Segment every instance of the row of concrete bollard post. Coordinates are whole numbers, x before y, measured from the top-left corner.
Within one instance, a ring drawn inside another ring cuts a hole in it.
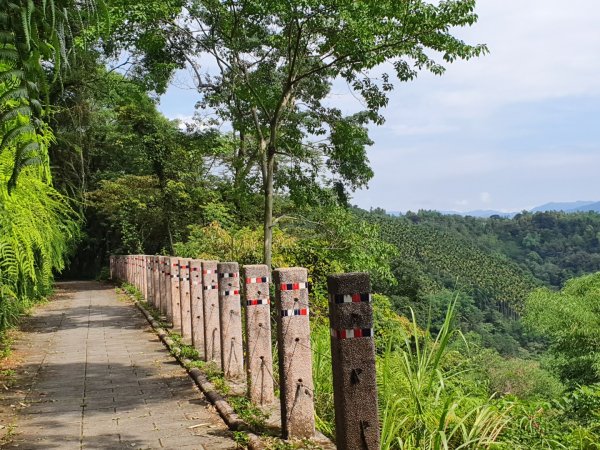
[[[248,398],[257,405],[268,405],[275,401],[273,372],[270,288],[270,274],[266,265],[248,265],[243,267],[241,277],[238,263],[210,261],[174,257],[141,255],[110,256],[110,278],[133,283],[143,295],[146,301],[161,313],[177,332],[181,333],[184,342],[195,347],[203,360],[217,362],[227,379],[246,379]],[[374,450],[379,448],[379,432],[372,308],[369,275],[362,273],[331,275],[328,281],[336,436],[338,449],[355,449]],[[282,433],[284,438],[310,438],[315,434],[314,401],[309,315],[308,274],[305,268],[286,268],[274,270],[276,331],[278,356]]]

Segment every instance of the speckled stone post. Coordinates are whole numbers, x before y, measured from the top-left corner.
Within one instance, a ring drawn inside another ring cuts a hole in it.
[[[171,309],[167,312],[167,316],[172,325],[173,332],[181,333],[181,316],[180,293],[179,266],[179,257],[169,257],[170,277],[171,282],[170,289],[171,294],[169,308]]]
[[[167,281],[165,273],[165,256],[158,256],[158,264],[157,271],[158,269],[159,289],[159,300],[156,306],[162,316],[166,315],[164,313],[167,295]]]
[[[217,265],[218,282],[219,290],[219,304],[221,335],[221,367],[226,378],[243,378],[244,372],[242,330],[240,290],[239,267],[238,262],[224,262]]]
[[[125,258],[125,271],[126,271],[124,279],[126,282],[130,282],[131,278],[131,256],[129,255],[128,254]]]
[[[271,332],[269,286],[269,271],[267,265],[245,265],[243,269],[243,280],[245,288],[243,293],[246,323],[246,336],[247,382],[248,396],[253,403],[260,405],[265,405],[273,403],[275,398],[274,394]]]
[[[115,259],[115,257],[114,255],[110,255],[109,258],[109,278],[110,280],[114,280]]]
[[[218,284],[217,273],[217,261],[202,261],[202,279],[204,307],[205,353],[205,360],[221,363],[220,323],[219,314]]]
[[[149,297],[148,280],[149,279],[148,274],[148,265],[149,257],[146,255],[141,255],[141,275],[140,280],[141,278],[142,287],[141,292],[142,290],[144,300],[147,301]]]
[[[351,273],[328,276],[328,282],[334,397],[336,432],[336,445],[339,450],[372,450],[379,449],[378,399],[376,382],[375,349],[373,335],[373,317],[371,300],[369,275],[365,273]]]
[[[146,259],[146,276],[147,296],[146,301],[150,304],[152,304],[153,290],[153,273],[152,269],[153,261],[153,256],[147,254]]]
[[[135,280],[134,279],[134,268],[135,260],[133,255],[129,255],[128,260],[128,275],[127,279],[128,283],[134,284]]]
[[[159,280],[158,276],[157,267],[158,257],[154,255],[155,256],[151,256],[151,266],[152,286],[152,290],[151,305],[156,309],[159,302],[160,294],[160,290],[158,280]]]
[[[139,290],[141,290],[141,284],[140,280],[141,276],[141,255],[134,255],[134,286]]]
[[[191,259],[187,258],[181,258],[179,265],[180,295],[181,330],[181,334],[184,342],[188,345],[192,343],[192,325],[191,302],[190,293],[191,295],[190,282],[190,263]]]
[[[144,277],[145,299],[149,304],[149,300],[151,295],[151,285],[150,262],[150,256],[148,255],[144,255]]]
[[[204,325],[204,308],[203,301],[202,278],[202,260],[192,259],[190,262],[190,286],[192,329],[192,344],[199,353],[201,359],[205,359],[205,345],[204,340],[205,336]]]
[[[314,387],[312,377],[312,361],[310,337],[307,270],[303,268],[287,268],[274,270],[274,276],[276,300],[277,334],[278,346],[282,432],[284,439],[297,438],[312,438],[315,432],[314,407]]]

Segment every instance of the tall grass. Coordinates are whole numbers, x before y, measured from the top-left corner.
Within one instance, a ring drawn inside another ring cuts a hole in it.
[[[454,300],[449,306],[443,325],[435,338],[426,330],[419,329],[413,313],[410,330],[397,335],[379,336],[386,344],[377,356],[377,376],[379,395],[381,438],[381,449],[470,449],[489,448],[496,443],[508,420],[508,409],[499,410],[490,399],[486,399],[484,391],[475,384],[466,382],[467,359],[450,350],[449,345],[454,339],[461,339],[460,332],[452,328],[456,305]],[[317,424],[320,430],[330,436],[334,436],[333,398],[331,383],[331,363],[327,356],[329,351],[329,340],[326,327],[316,327],[313,331],[313,363],[317,417]]]

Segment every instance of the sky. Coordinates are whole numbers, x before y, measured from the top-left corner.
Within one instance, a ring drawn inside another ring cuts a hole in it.
[[[389,211],[432,209],[447,211],[465,211],[488,209],[508,212],[519,211],[553,201],[600,200],[600,1],[590,0],[479,0],[476,10],[480,18],[472,28],[456,30],[455,34],[470,43],[486,43],[491,53],[477,59],[452,63],[441,77],[422,72],[413,82],[397,83],[384,114],[387,123],[369,129],[374,143],[367,153],[375,174],[368,188],[354,193],[352,203],[364,208],[381,207]],[[186,72],[179,72],[158,107],[167,117],[188,120],[194,113],[195,104],[199,99]],[[329,101],[343,109],[353,110],[356,101],[344,83],[335,83]]]

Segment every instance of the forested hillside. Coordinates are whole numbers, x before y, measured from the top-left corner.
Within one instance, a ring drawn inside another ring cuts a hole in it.
[[[567,213],[561,212],[522,212],[511,219],[494,216],[488,219],[442,214],[430,211],[407,214],[400,222],[409,222],[416,225],[429,227],[468,242],[487,253],[496,255],[519,266],[525,273],[545,284],[559,289],[568,279],[584,274],[600,270],[600,214],[593,212]]]

